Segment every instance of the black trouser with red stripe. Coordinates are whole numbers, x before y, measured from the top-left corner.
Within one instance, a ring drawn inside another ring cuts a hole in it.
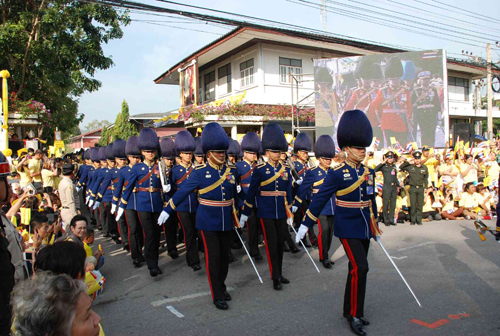
[[[284,238],[284,232],[286,228],[286,218],[281,219],[261,219],[261,223],[264,235],[266,251],[268,259],[270,270],[272,280],[279,280],[282,275],[283,252]]]
[[[124,245],[129,245],[129,236],[128,227],[125,216],[121,216],[117,223],[118,225],[118,230],[121,237]],[[114,217],[113,213],[108,216]]]
[[[334,215],[325,216],[327,215],[320,215],[317,222],[319,230],[318,237],[318,241],[319,253],[320,261],[329,260],[329,256],[328,255],[332,242],[334,230]]]
[[[119,233],[116,220],[114,215],[112,214],[111,213],[111,202],[104,202],[104,209],[105,219],[104,219],[106,222],[107,232],[110,233],[113,239],[117,239],[119,237]]]
[[[156,267],[158,267],[159,252],[160,234],[160,226],[157,224],[160,213],[158,212],[138,212],[139,218],[144,231],[145,237],[144,253],[146,262],[149,269]]]
[[[346,285],[344,300],[344,307],[343,312],[344,316],[350,315],[354,317],[364,317],[364,306],[366,287],[367,274],[369,270],[367,258],[370,242],[371,241],[366,239],[344,238],[340,238],[341,242],[349,260],[349,272]]]
[[[260,253],[258,246],[259,236],[259,221],[257,217],[257,211],[253,208],[251,214],[249,217],[247,223],[248,238],[249,252],[251,257],[254,257],[261,254]]]
[[[186,258],[188,266],[192,266],[200,263],[197,240],[198,232],[196,228],[196,213],[182,212],[177,212],[178,218],[184,232],[184,239],[186,251]]]
[[[96,214],[97,214],[99,219],[99,223],[105,233],[110,233],[107,220],[107,213],[105,208],[104,203],[101,202],[99,205],[98,209],[96,209]]]
[[[299,204],[298,209],[295,213],[294,216],[294,225],[296,230],[298,230],[301,224],[307,210],[311,202],[312,201],[304,200],[303,202]],[[309,228],[308,233],[309,239],[312,244],[315,245],[318,240],[318,238],[314,232],[314,227],[310,227],[312,228]],[[287,241],[289,245],[290,243],[288,242],[288,238]]]
[[[139,219],[138,214],[135,210],[129,209],[125,209],[125,217],[128,227],[128,238],[130,249],[132,259],[139,259],[142,255],[142,248],[144,244],[144,234],[141,223]]]
[[[169,253],[176,251],[177,251],[177,231],[178,219],[176,215],[171,215],[168,219],[163,225],[164,234],[166,239],[167,249]]]
[[[229,265],[230,237],[232,231],[208,231],[200,230],[205,248],[205,255],[207,274],[213,300],[220,300],[224,299],[224,292],[226,292],[226,288],[225,281],[228,273]]]

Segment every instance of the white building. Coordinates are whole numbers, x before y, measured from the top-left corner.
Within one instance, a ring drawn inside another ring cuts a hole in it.
[[[363,42],[276,28],[251,25],[237,28],[175,64],[154,81],[158,84],[179,85],[179,70],[195,61],[199,72],[198,105],[205,104],[244,94],[243,101],[248,104],[289,105],[307,97],[313,92],[314,87],[313,76],[313,59],[347,57],[351,56],[403,52],[407,51],[384,46],[370,44]],[[473,107],[473,80],[485,77],[485,69],[471,63],[449,58],[447,63],[449,84],[449,123],[451,132],[455,123],[471,123],[486,119],[486,110],[475,111]],[[205,122],[217,120],[224,126],[230,127],[233,138],[249,129],[251,124],[260,129],[267,117],[221,118],[213,116],[205,118]],[[294,89],[293,99],[290,73],[304,75],[304,82]],[[186,127],[197,127],[204,122],[186,119]],[[285,130],[292,128],[289,120],[282,123]],[[497,108],[492,116],[500,119],[500,113]],[[313,97],[304,101],[314,107]]]

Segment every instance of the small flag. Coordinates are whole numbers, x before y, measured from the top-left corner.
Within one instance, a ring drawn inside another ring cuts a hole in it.
[[[484,159],[484,151],[483,153],[482,151],[478,153],[477,156],[478,158],[483,159]]]
[[[382,183],[378,183],[377,182],[376,187],[378,190],[382,190],[383,188],[383,184]]]
[[[397,143],[397,141],[395,137],[390,137],[390,141],[391,145],[393,145]]]
[[[374,147],[378,147],[380,144],[380,140],[376,139],[378,138],[376,137],[373,138]]]
[[[413,146],[412,142],[408,142],[410,143],[407,143],[406,147],[406,151],[411,152],[413,151]]]
[[[335,149],[335,154],[342,152],[341,151],[341,149],[340,148],[336,146]]]
[[[398,141],[396,141],[396,148],[398,148],[402,153],[404,150],[404,149]]]
[[[489,147],[489,141],[484,141],[480,142],[477,146],[479,148],[485,148]]]

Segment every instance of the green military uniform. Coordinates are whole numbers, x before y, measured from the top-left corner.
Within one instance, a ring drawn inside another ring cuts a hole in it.
[[[409,191],[411,208],[410,211],[410,215],[411,225],[417,224],[422,226],[422,214],[424,195],[424,190],[428,184],[428,170],[426,166],[422,164],[418,166],[416,164],[412,164],[405,162],[400,166],[400,170],[408,172],[409,176],[409,181],[410,189]],[[421,152],[415,151],[412,156],[416,159],[421,159]]]
[[[394,218],[395,214],[396,203],[397,197],[397,189],[399,185],[397,174],[397,168],[395,164],[382,163],[375,167],[375,172],[382,172],[384,180],[383,191],[382,195],[383,205],[383,219],[386,226],[392,225],[396,225]],[[386,159],[394,158],[393,152],[389,152],[385,155]]]

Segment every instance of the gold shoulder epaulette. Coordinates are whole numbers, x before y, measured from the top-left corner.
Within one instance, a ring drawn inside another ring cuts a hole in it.
[[[310,171],[313,171],[319,167],[317,166],[316,166],[312,168],[311,167]]]
[[[334,171],[339,169],[345,166],[345,163],[341,163],[343,164],[339,164],[339,165],[332,168]]]
[[[203,165],[200,165],[194,168],[197,169],[195,170],[201,169],[206,167],[206,164],[201,164]]]
[[[260,168],[265,166],[267,163],[262,163],[258,165],[257,164],[256,168]]]

